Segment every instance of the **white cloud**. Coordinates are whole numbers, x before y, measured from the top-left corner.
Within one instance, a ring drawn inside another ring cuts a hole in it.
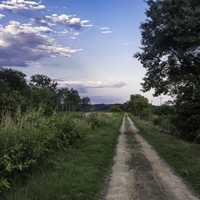
[[[109,27],[101,27],[100,30],[102,34],[111,34],[112,32],[111,28]]]
[[[5,15],[0,13],[0,19],[2,19],[6,17]]]
[[[64,30],[57,33],[64,34],[69,34],[69,30],[65,29]]]
[[[52,31],[50,28],[41,26],[35,27],[30,24],[22,24],[16,21],[10,21],[9,24],[4,27],[2,25],[0,28],[0,66],[28,66],[29,62],[34,62],[42,58],[52,56],[61,56],[68,57],[77,52],[81,49],[72,49],[69,47],[63,47],[56,44],[54,40],[45,34]]]
[[[105,88],[121,88],[127,85],[126,84],[126,83],[121,81],[115,82],[108,82],[104,81],[106,82],[98,81],[70,81],[60,80],[56,80],[58,83],[60,87],[68,87],[81,88],[90,89],[94,88],[98,89]]]
[[[61,24],[66,25],[75,29],[80,29],[86,27],[92,27],[92,26],[89,21],[90,20],[81,20],[80,18],[76,17],[75,17],[71,15],[61,14],[63,15],[51,14],[53,15],[46,16],[46,19],[53,23],[57,24]]]
[[[40,3],[34,1],[28,0],[5,0],[0,3],[0,9],[3,10],[21,11],[26,10],[42,10],[46,8],[45,5],[43,5]]]
[[[101,27],[100,30],[105,31],[111,30],[111,28],[109,27]]]
[[[111,34],[113,32],[110,30],[108,31],[103,31],[100,33],[105,34]]]
[[[42,33],[47,33],[52,32],[52,29],[48,28],[50,27],[42,26],[38,26],[34,27],[33,25],[28,23],[26,24],[21,24],[20,22],[16,21],[10,21],[8,25],[3,28],[2,26],[2,31],[5,32],[10,33],[14,35],[16,35],[20,33],[33,33],[37,34]]]

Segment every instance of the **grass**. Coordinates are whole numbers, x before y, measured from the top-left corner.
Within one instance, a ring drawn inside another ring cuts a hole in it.
[[[20,114],[17,116],[12,118],[8,115],[6,115],[1,119],[0,126],[0,193],[4,193],[6,191],[11,189],[13,180],[17,176],[22,176],[36,166],[41,163],[41,161],[46,159],[50,155],[56,151],[60,150],[64,150],[74,145],[82,138],[86,135],[87,130],[90,130],[90,124],[84,116],[80,114],[78,115],[72,113],[68,114],[62,113],[56,113],[51,116],[45,116],[40,112],[33,112],[33,111],[22,115]]]
[[[164,134],[156,127],[150,122],[147,122],[139,119],[135,117],[132,117],[140,131],[140,133],[156,150],[163,159],[165,159],[168,164],[173,168],[176,173],[180,175],[197,194],[200,195],[200,159],[199,155],[200,151],[200,145],[187,142],[184,141],[174,136]]]
[[[91,130],[83,140],[75,147],[68,149],[66,152],[60,151],[48,158],[48,163],[38,167],[38,169],[30,175],[29,179],[24,183],[19,183],[15,185],[14,189],[7,194],[5,198],[7,200],[92,200],[99,199],[101,195],[101,191],[103,190],[105,178],[109,171],[112,164],[113,155],[118,136],[118,131],[122,116],[113,114],[113,116],[100,116],[104,122],[98,128]]]

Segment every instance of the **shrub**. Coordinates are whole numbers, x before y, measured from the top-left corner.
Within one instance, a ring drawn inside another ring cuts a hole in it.
[[[93,130],[101,126],[103,126],[107,124],[108,123],[108,119],[109,113],[104,113],[106,114],[102,113],[101,114],[95,113],[90,113],[86,115],[86,118],[89,125]]]
[[[22,116],[18,115],[17,119],[12,119],[9,115],[5,115],[0,125],[0,182],[0,192],[10,188],[11,186],[12,178],[18,174],[23,173],[31,169],[35,165],[39,163],[42,159],[47,158],[49,154],[54,152],[57,150],[64,150],[71,145],[73,145],[82,138],[84,130],[88,129],[88,126],[83,126],[80,122],[80,118],[74,118],[67,114],[55,114],[50,117],[46,117],[39,112],[32,112]],[[81,126],[82,130],[79,130]]]

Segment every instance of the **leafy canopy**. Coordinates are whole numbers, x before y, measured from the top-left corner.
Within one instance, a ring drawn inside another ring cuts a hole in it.
[[[144,91],[148,91],[151,89],[155,89],[155,95],[159,95],[163,93],[177,94],[179,91],[179,87],[185,86],[192,83],[192,85],[199,84],[200,76],[200,67],[199,69],[200,60],[200,0],[148,0],[147,2],[149,7],[146,12],[147,18],[145,22],[141,25],[142,33],[142,51],[136,54],[136,56],[147,70],[143,85]]]

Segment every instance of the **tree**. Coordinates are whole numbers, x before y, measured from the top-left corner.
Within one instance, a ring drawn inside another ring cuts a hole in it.
[[[47,76],[45,75],[36,74],[31,77],[30,84],[32,91],[31,100],[32,104],[31,102],[33,108],[38,109],[41,107],[44,109],[44,112],[49,114],[54,110],[56,109],[57,103],[57,83]]]
[[[142,52],[135,55],[141,62],[147,71],[143,84],[144,91],[155,90],[155,95],[157,96],[161,94],[169,94],[177,98],[175,102],[177,117],[177,125],[182,134],[191,139],[196,137],[200,129],[200,100],[199,96],[200,88],[199,90],[200,80],[200,39],[199,35],[200,31],[200,1],[194,0],[147,0],[147,1],[149,7],[146,13],[147,17],[146,22],[141,25],[142,33]]]
[[[30,81],[30,85],[38,88],[44,88],[42,89],[47,88],[53,90],[55,90],[57,86],[57,82],[53,81],[52,79],[45,75],[37,74],[32,76]]]
[[[29,92],[29,88],[27,84],[26,79],[25,80],[26,75],[23,73],[15,70],[9,69],[0,68],[0,90],[2,94],[2,92],[11,91],[17,91],[21,93],[23,95],[27,95]]]
[[[131,95],[130,99],[128,103],[128,108],[130,112],[137,116],[141,116],[145,115],[148,110],[149,106],[148,99],[144,97],[141,95]]]
[[[69,104],[69,110],[67,111],[79,111],[80,109],[81,103],[81,99],[77,90],[71,89],[70,92],[68,100]]]
[[[110,112],[123,112],[122,105],[118,104],[113,104],[115,105],[112,105],[110,110],[112,111]]]
[[[28,84],[25,78],[27,76],[23,73],[15,70],[9,69],[0,68],[0,116],[8,112],[13,115],[20,109],[21,111],[25,111],[29,109],[36,109],[36,110],[41,108],[44,112],[44,114],[50,114],[54,111],[78,111],[81,109],[81,105],[84,109],[88,109],[89,104],[91,100],[87,97],[81,99],[77,90],[72,89],[64,88],[57,89],[57,82],[53,81],[52,79],[45,75],[37,74],[32,76]]]
[[[26,110],[28,106],[30,97],[30,89],[26,82],[25,76],[27,76],[23,73],[15,70],[9,69],[0,68],[0,114],[7,112],[11,113],[9,114],[14,114],[19,108],[22,112]]]
[[[57,92],[57,102],[59,109],[59,110],[64,111],[79,111],[81,108],[81,106],[88,106],[90,99],[88,97],[86,98],[81,99],[81,97],[79,95],[78,91],[77,91],[73,89],[69,90],[68,88],[59,88]]]
[[[90,107],[90,98],[88,97],[83,97],[81,100],[81,107],[83,108],[80,108],[84,111],[88,111]]]
[[[146,22],[142,24],[141,28],[142,30],[142,52],[135,55],[147,70],[146,76],[143,83],[144,91],[148,91],[153,88],[156,95],[169,93],[173,94],[177,94],[180,86],[185,85],[192,81],[195,84],[199,85],[200,75],[200,70],[199,66],[200,62],[199,34],[200,30],[200,2],[196,0],[169,0],[165,1],[157,0],[148,0],[149,9],[146,11],[147,18]]]

